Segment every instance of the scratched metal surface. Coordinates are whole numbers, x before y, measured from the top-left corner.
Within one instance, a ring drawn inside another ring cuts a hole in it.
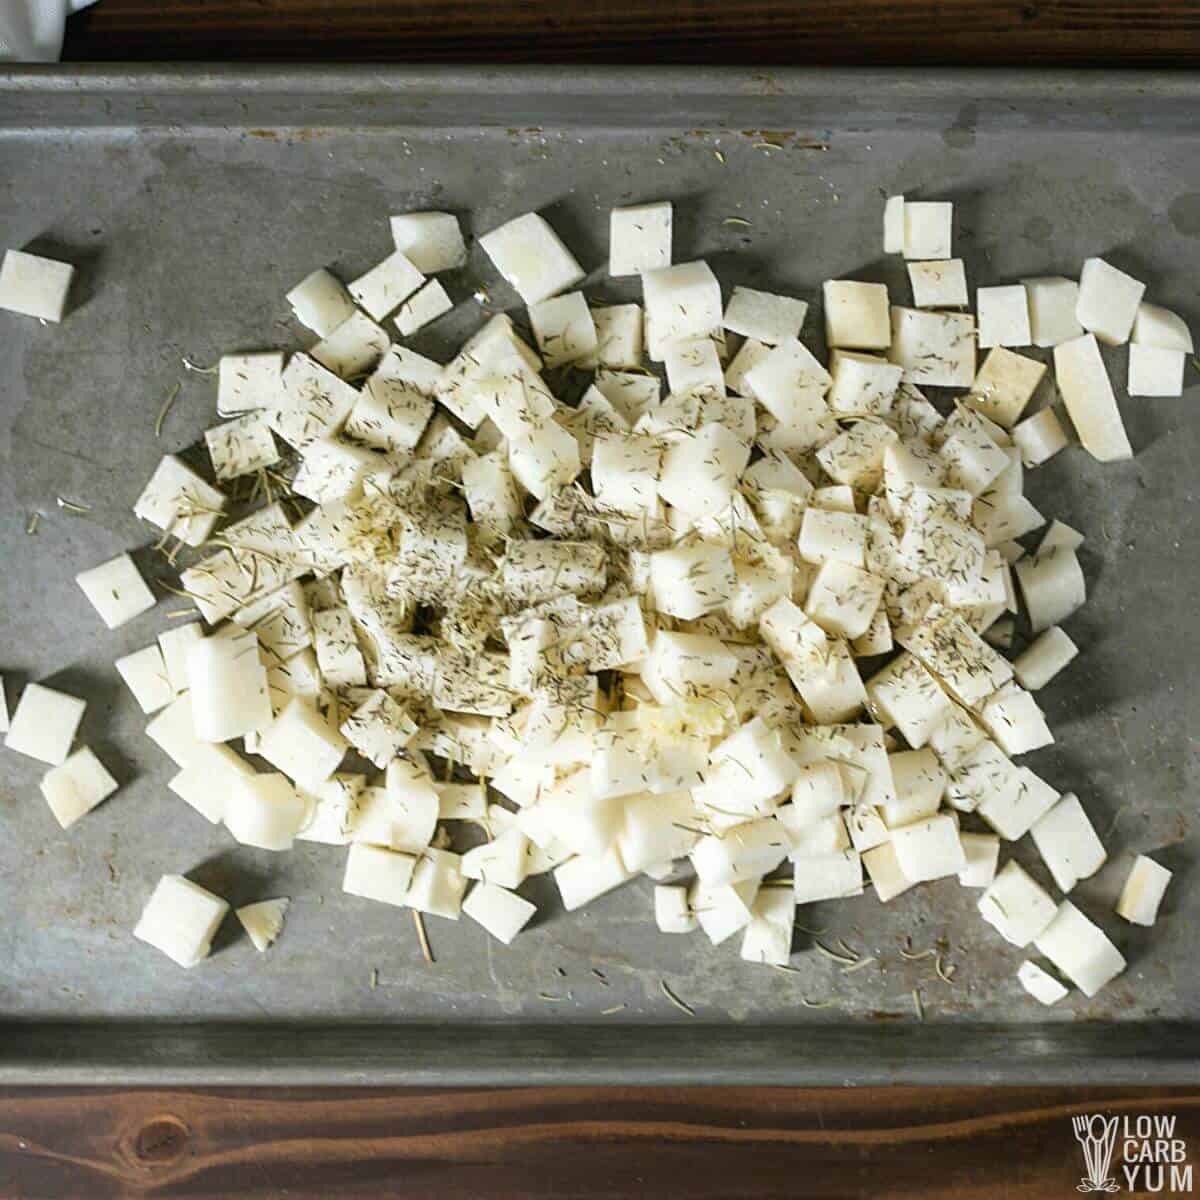
[[[75,308],[59,327],[0,313],[0,663],[8,683],[43,679],[89,699],[82,734],[123,783],[119,793],[64,835],[37,794],[38,764],[10,753],[0,754],[0,1016],[33,1020],[111,1018],[515,1022],[604,1021],[689,1023],[660,993],[662,978],[708,1022],[806,1026],[912,1015],[911,989],[920,987],[928,1022],[1069,1022],[1075,1018],[1192,1020],[1200,1014],[1200,978],[1191,939],[1200,916],[1195,870],[1197,666],[1196,462],[1200,460],[1200,390],[1193,370],[1184,400],[1125,400],[1123,352],[1110,354],[1136,459],[1103,467],[1075,448],[1030,477],[1034,502],[1087,534],[1082,557],[1092,599],[1067,625],[1083,657],[1040,696],[1059,743],[1027,760],[1059,788],[1077,790],[1110,848],[1110,863],[1072,897],[1112,935],[1131,961],[1128,973],[1093,1002],[1077,994],[1049,1013],[1020,993],[1013,974],[1020,959],[974,913],[976,894],[942,881],[882,907],[871,897],[801,911],[800,920],[879,958],[876,966],[845,976],[798,934],[792,975],[741,964],[735,939],[722,948],[653,931],[650,883],[641,880],[568,917],[544,878],[522,889],[542,907],[536,926],[505,950],[469,921],[427,920],[437,966],[422,964],[408,914],[341,894],[342,850],[303,843],[279,855],[236,846],[165,789],[173,767],[142,732],[144,721],[110,663],[153,639],[172,601],[109,634],[71,581],[75,572],[153,540],[129,509],[161,452],[189,448],[215,419],[213,380],[181,371],[182,354],[205,364],[229,349],[307,345],[282,295],[317,264],[351,277],[388,252],[388,214],[427,206],[457,211],[473,235],[529,208],[544,212],[590,270],[596,295],[630,295],[603,278],[610,205],[667,196],[676,203],[675,259],[707,257],[724,282],[776,287],[817,301],[824,277],[881,279],[906,296],[902,264],[878,254],[882,195],[896,191],[956,201],[955,244],[974,283],[1075,271],[1085,255],[1103,253],[1150,284],[1149,296],[1200,323],[1200,142],[1193,84],[1162,78],[820,76],[727,74],[204,72],[19,73],[0,81],[0,224],[5,244],[60,255],[80,268]],[[228,922],[209,961],[186,973],[129,936],[142,904],[161,872],[184,872],[237,903],[282,894],[293,900],[283,938],[263,957]],[[1133,930],[1110,912],[1133,852],[1152,851],[1177,874],[1157,929]],[[474,247],[468,268],[447,281],[459,306],[415,346],[442,355],[480,318],[470,290],[481,281],[507,306],[516,302]],[[897,953],[906,934],[921,948],[944,936],[958,970],[952,987]],[[159,441],[152,426],[162,399],[177,381],[183,386]],[[91,505],[83,517],[56,508],[58,495]],[[1013,852],[1049,883],[1029,845]],[[820,346],[819,302],[805,332]],[[24,532],[32,512],[43,514],[35,537]],[[798,997],[835,1005],[804,1010]]]

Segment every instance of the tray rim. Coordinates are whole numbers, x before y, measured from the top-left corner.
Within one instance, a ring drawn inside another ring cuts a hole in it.
[[[795,1025],[470,1023],[457,1025],[119,1021],[11,1020],[0,1020],[0,1085],[306,1085],[409,1086],[703,1084],[832,1085],[981,1083],[1192,1084],[1200,1083],[1200,1022],[939,1023],[882,1025],[867,1021]],[[557,66],[138,64],[6,65],[0,74],[0,134],[62,128],[64,114],[84,128],[177,124],[176,109],[211,102],[215,116],[200,124],[241,124],[220,118],[233,111],[252,121],[255,101],[284,96],[336,102],[371,95],[382,101],[361,125],[390,125],[401,101],[409,118],[414,94],[430,101],[415,123],[432,125],[440,103],[481,104],[475,119],[487,127],[507,123],[499,97],[548,105],[607,97],[619,108],[640,109],[646,99],[825,106],[842,90],[871,92],[860,112],[880,116],[903,105],[925,105],[927,119],[943,116],[957,103],[1021,106],[1056,99],[1078,120],[1139,127],[1166,112],[1192,113],[1200,100],[1200,74],[1188,70],[814,68]],[[610,124],[568,109],[570,123]],[[119,107],[85,112],[95,99],[114,101]],[[657,128],[643,109],[637,125]]]

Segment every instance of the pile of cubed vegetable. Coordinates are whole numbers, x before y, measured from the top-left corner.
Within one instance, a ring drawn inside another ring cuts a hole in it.
[[[884,209],[884,249],[908,259],[910,305],[876,283],[830,279],[822,287],[827,363],[802,341],[808,303],[739,286],[727,298],[705,261],[674,263],[669,202],[612,210],[610,275],[641,277],[643,304],[595,305],[578,289],[586,272],[541,215],[527,212],[479,238],[479,245],[524,304],[531,337],[509,315],[494,315],[443,365],[399,343],[453,307],[437,273],[464,266],[468,251],[454,215],[418,212],[391,219],[396,251],[349,285],[318,269],[287,294],[295,316],[321,339],[306,352],[230,354],[219,361],[216,426],[205,434],[212,480],[167,454],[134,505],[180,573],[179,586],[204,621],[173,625],[115,667],[146,714],[148,737],[179,766],[170,789],[240,843],[282,853],[298,839],[344,847],[346,892],[455,921],[463,912],[507,944],[536,912],[519,891],[527,877],[552,871],[565,909],[575,910],[643,873],[655,881],[654,918],[662,932],[740,940],[743,959],[784,966],[791,956],[796,905],[860,895],[865,875],[883,904],[919,883],[951,876],[979,893],[979,914],[1014,947],[1034,946],[1055,971],[1090,997],[1126,965],[1100,926],[1000,852],[1029,833],[1063,897],[1107,858],[1082,804],[1015,760],[1053,740],[1035,696],[1077,653],[1062,625],[1086,598],[1077,531],[1044,517],[1023,494],[1023,476],[1069,444],[1062,408],[1086,450],[1105,462],[1132,454],[1099,345],[1127,343],[1130,395],[1179,396],[1192,338],[1178,316],[1143,301],[1144,285],[1096,257],[1078,279],[1040,278],[977,290],[972,315],[963,262],[951,256],[952,205],[891,198]],[[7,727],[7,747],[53,764],[41,787],[64,829],[116,790],[113,778],[88,747],[71,752],[84,701],[31,682]],[[203,959],[228,905],[181,875],[164,876],[134,933],[187,967]],[[70,267],[10,251],[0,274],[0,306],[54,321],[63,317]],[[110,628],[153,606],[156,599],[127,555],[80,574],[76,581]],[[1171,872],[1139,856],[1116,910],[1128,921],[1151,925]],[[260,950],[279,935],[288,901],[270,897],[237,913]],[[1056,975],[1028,959],[1017,976],[1045,1004],[1067,994]],[[1051,347],[1059,404],[1031,404],[1048,367],[1014,347]],[[452,850],[456,822],[480,823],[488,840],[462,854]]]

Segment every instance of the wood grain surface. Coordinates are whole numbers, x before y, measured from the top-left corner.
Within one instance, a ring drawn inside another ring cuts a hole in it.
[[[69,21],[65,57],[74,60],[207,60],[491,61],[791,64],[1070,64],[1193,65],[1200,62],[1200,3],[1188,0],[588,0],[105,0]]]
[[[620,1197],[876,1197],[969,1200],[976,1197],[1062,1198],[1074,1194],[1084,1166],[1070,1126],[1077,1113],[1173,1115],[1195,1163],[1200,1146],[1200,1092],[1177,1089],[917,1088],[834,1090],[628,1088],[476,1091],[302,1091],[23,1090],[0,1093],[0,1196],[19,1198],[153,1196],[317,1198],[350,1196],[463,1198]]]

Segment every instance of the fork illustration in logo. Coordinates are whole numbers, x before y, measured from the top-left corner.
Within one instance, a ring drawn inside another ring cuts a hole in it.
[[[1073,1118],[1074,1133],[1083,1151],[1087,1174],[1076,1187],[1080,1193],[1117,1192],[1120,1186],[1108,1175],[1117,1136],[1118,1120],[1115,1116],[1107,1119],[1098,1114],[1077,1116]]]

